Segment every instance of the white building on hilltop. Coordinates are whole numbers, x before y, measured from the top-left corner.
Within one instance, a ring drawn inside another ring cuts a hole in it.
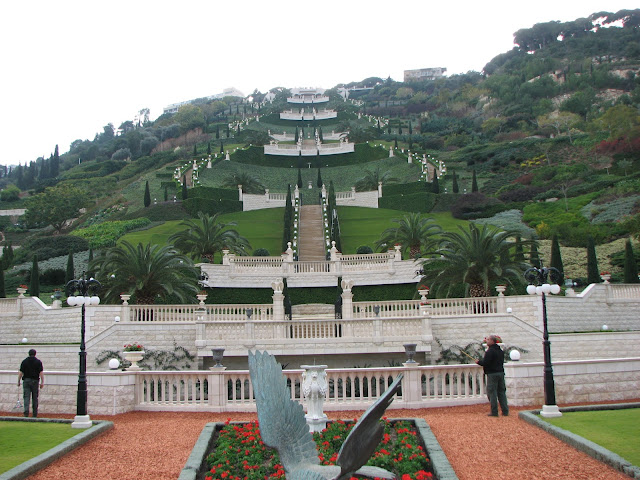
[[[234,87],[230,87],[224,89],[222,93],[215,94],[204,98],[208,100],[217,100],[222,99],[225,97],[235,97],[244,98],[245,96],[242,92],[238,90]],[[171,104],[163,108],[163,114],[170,113],[177,113],[180,107],[194,102],[197,99],[192,99],[190,100]]]

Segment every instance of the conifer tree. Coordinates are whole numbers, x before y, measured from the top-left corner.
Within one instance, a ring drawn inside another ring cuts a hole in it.
[[[0,269],[0,298],[6,298],[5,280],[4,269]]]
[[[436,176],[435,174],[432,183],[432,192],[436,194],[439,194],[440,192],[439,181],[437,174]]]
[[[38,258],[37,254],[33,255],[33,260],[31,272],[31,278],[29,288],[31,296],[35,297],[39,297],[40,293],[39,275]]]
[[[164,201],[167,202],[168,200],[168,189],[165,185],[164,192]]]
[[[193,152],[193,156],[196,156],[197,154],[197,144],[194,144]]]
[[[187,189],[186,175],[183,175],[182,190],[182,200],[187,200],[188,196]]]
[[[296,127],[295,132],[294,139],[294,143],[298,144],[297,143],[299,139],[299,132],[298,127]]]
[[[284,217],[284,225],[282,247],[282,252],[286,251],[288,242],[291,241],[292,237],[293,209],[291,197],[291,184],[289,184],[287,194],[285,206]]]
[[[557,235],[553,235],[552,240],[551,250],[550,267],[556,268],[562,276],[564,270],[561,255],[560,247]]]
[[[390,136],[391,132],[391,128],[390,121],[388,124],[387,132]]]
[[[394,144],[394,149],[397,149],[398,147],[398,141],[397,137],[395,137]]]
[[[624,283],[640,283],[640,279],[638,277],[638,269],[630,237],[626,242],[625,247],[624,275]]]
[[[459,191],[459,187],[457,179],[457,176],[454,170],[453,173],[453,177],[452,192],[454,193],[458,193]]]
[[[517,236],[515,240],[515,245],[514,260],[518,262],[524,262],[525,258],[524,256],[523,245],[522,245],[520,236]]]
[[[378,118],[377,125],[377,130],[379,136],[381,133],[381,126],[380,121]]]
[[[471,188],[472,193],[477,192],[478,192],[478,185],[476,175],[476,171],[477,170],[473,169],[472,178],[472,190]]]
[[[92,247],[91,249],[90,247],[89,252],[87,264],[89,267],[93,261],[94,256]],[[87,270],[87,278],[92,278],[94,275],[94,273],[88,269]]]
[[[399,123],[398,134],[401,135],[403,134],[402,127],[401,123]]]
[[[298,167],[298,177],[297,184],[299,188],[302,188],[303,184],[302,182],[301,169],[302,168]]]
[[[55,178],[58,176],[59,172],[59,149],[57,144],[56,144],[53,156],[51,161],[50,168],[50,174],[51,178]]]
[[[412,135],[412,125],[411,121],[409,121],[408,130],[409,135]]]
[[[541,268],[541,265],[536,242],[533,242],[531,246],[529,259],[532,266],[537,268]]]
[[[74,260],[73,256],[73,252],[74,251],[70,250],[68,256],[65,274],[65,285],[70,281],[74,279],[75,277]]]
[[[208,142],[207,147],[207,155],[210,156],[211,154],[211,142]]]
[[[587,240],[587,281],[589,284],[601,282],[597,261],[594,239],[590,235]]]
[[[147,180],[146,182],[144,194],[144,207],[149,207],[151,203],[150,192],[149,186],[149,182]]]
[[[218,139],[220,138],[220,126],[218,125],[216,125],[216,131],[215,138]]]
[[[230,137],[230,133],[229,126],[227,123],[226,130],[226,138],[229,138]]]
[[[321,174],[321,170],[322,169],[318,168],[317,181],[317,187],[321,189],[323,184]]]
[[[224,148],[222,140],[220,143],[220,154],[224,154]]]

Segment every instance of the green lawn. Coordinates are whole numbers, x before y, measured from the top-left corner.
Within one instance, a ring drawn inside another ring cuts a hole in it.
[[[233,228],[250,241],[252,251],[258,248],[266,248],[274,257],[281,253],[284,208],[276,208],[226,214],[221,216],[221,222],[227,222],[234,221],[238,224]],[[168,238],[180,229],[179,225],[182,221],[168,221],[161,225],[145,230],[130,233],[120,238],[119,242],[126,240],[135,245],[139,243],[151,243],[163,246],[168,244]]]
[[[5,421],[0,423],[0,450],[2,454],[0,458],[0,474],[5,472],[36,456],[41,454],[81,432],[71,428],[71,424],[65,423],[23,422],[17,421]]]
[[[401,218],[409,212],[385,209],[374,209],[363,207],[339,207],[338,212],[340,220],[342,247],[344,254],[355,254],[358,247],[362,245],[367,245],[374,249],[374,244],[384,230],[397,225],[391,220]],[[444,231],[456,230],[458,225],[466,226],[469,222],[453,218],[450,213],[430,213],[424,215],[435,219],[436,224],[441,226]]]
[[[640,466],[640,408],[609,410],[578,412],[565,412],[562,417],[554,418],[544,418],[547,422],[581,436],[619,455],[636,466]]]

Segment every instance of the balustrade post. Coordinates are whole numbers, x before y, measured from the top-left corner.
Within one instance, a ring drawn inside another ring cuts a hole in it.
[[[351,320],[353,317],[353,295],[351,289],[353,285],[353,281],[349,279],[342,279],[341,286],[343,291],[341,295],[342,299],[342,318],[345,320]]]
[[[284,321],[285,317],[284,310],[284,297],[283,293],[284,283],[282,279],[274,281],[271,285],[274,292],[272,297],[273,301],[273,321]]]
[[[208,403],[215,411],[220,412],[225,411],[227,402],[227,390],[224,371],[220,370],[214,370],[216,371],[211,371],[207,374],[208,390]]]
[[[404,372],[404,377],[402,381],[402,403],[405,408],[416,408],[422,406],[422,394],[421,371],[416,363],[403,363],[405,368]]]

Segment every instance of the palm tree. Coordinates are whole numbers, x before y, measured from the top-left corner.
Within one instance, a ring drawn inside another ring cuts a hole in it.
[[[411,258],[418,258],[423,250],[427,250],[435,245],[435,236],[441,232],[440,226],[436,224],[432,218],[423,217],[421,213],[416,212],[405,215],[402,219],[392,219],[398,226],[389,228],[382,232],[381,237],[376,242],[377,249],[385,249],[389,246],[395,244],[401,244],[404,252],[409,249]]]
[[[381,172],[379,167],[374,170],[365,170],[365,176],[359,179],[355,183],[355,187],[357,191],[370,191],[377,190],[380,181],[384,185],[397,182],[397,178],[392,177],[389,171],[382,173]]]
[[[431,261],[426,261],[424,267],[425,277],[424,281],[429,282],[433,292],[437,294],[443,292],[448,295],[451,289],[460,284],[465,284],[467,293],[472,297],[490,296],[490,286],[498,282],[505,282],[511,285],[523,283],[523,272],[529,265],[517,259],[510,253],[515,244],[507,239],[517,236],[519,232],[511,230],[503,231],[494,226],[484,225],[480,229],[472,222],[467,229],[460,227],[460,232],[443,232],[440,246],[436,252],[441,257]],[[531,241],[522,241],[524,245]]]
[[[265,188],[263,184],[257,179],[246,172],[242,171],[242,172],[233,173],[224,180],[222,187],[235,189],[241,184],[243,193],[254,194],[264,194]]]
[[[147,244],[134,246],[124,240],[119,246],[110,248],[105,255],[98,257],[89,267],[103,283],[103,291],[101,295],[106,302],[117,302],[122,292],[135,296],[137,304],[153,304],[157,296],[165,297],[172,296],[182,303],[193,303],[198,290],[199,272],[188,257],[180,254],[172,247]]]
[[[199,220],[190,219],[182,222],[180,226],[185,228],[172,235],[169,240],[179,251],[192,256],[196,261],[203,257],[210,263],[213,263],[215,253],[227,248],[238,254],[244,254],[251,248],[248,240],[240,235],[235,229],[225,229],[230,226],[235,226],[236,222],[223,223],[219,221],[219,212],[212,216],[199,212],[198,214]]]

